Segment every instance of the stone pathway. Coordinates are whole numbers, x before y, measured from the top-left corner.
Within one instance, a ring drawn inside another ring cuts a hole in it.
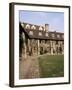
[[[39,78],[40,77],[39,70],[39,66],[38,61],[36,57],[29,57],[26,59],[23,58],[23,59],[19,61],[19,78],[22,79],[26,79]]]

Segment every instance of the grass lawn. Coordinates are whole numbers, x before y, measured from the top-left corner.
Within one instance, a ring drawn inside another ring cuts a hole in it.
[[[64,55],[47,55],[45,56],[41,56],[38,58],[39,62],[39,66],[40,76],[41,78],[54,77],[63,77],[64,75]]]

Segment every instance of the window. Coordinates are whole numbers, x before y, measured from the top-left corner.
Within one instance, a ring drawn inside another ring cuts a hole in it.
[[[57,35],[57,38],[60,38],[60,35]]]
[[[55,36],[55,34],[52,34],[53,39]]]
[[[32,29],[36,29],[36,27],[34,25],[30,28]]]
[[[42,36],[42,34],[43,33],[39,32],[39,36]]]
[[[39,30],[41,30],[42,32],[43,29],[40,25]]]
[[[24,24],[22,23],[21,24],[21,25],[24,29]]]
[[[30,30],[29,35],[33,35],[33,31],[31,31]]]
[[[26,29],[30,29],[30,25],[28,23],[26,26]]]

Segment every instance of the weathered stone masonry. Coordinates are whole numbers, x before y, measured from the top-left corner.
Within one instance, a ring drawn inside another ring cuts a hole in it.
[[[50,55],[51,54],[52,55],[63,54],[64,52],[64,33],[53,31],[55,32],[50,32],[49,29],[49,24],[45,24],[45,27],[31,24],[25,23],[20,23],[20,42],[23,42],[21,43],[20,44],[20,54],[23,53],[24,57],[38,55],[46,54],[46,53]]]

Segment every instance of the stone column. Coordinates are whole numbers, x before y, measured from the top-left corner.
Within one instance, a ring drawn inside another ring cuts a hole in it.
[[[53,42],[53,47],[54,53],[53,53],[55,56],[56,52],[56,45],[55,47],[56,42],[54,40]]]
[[[61,43],[59,40],[59,48],[61,44]]]
[[[26,45],[24,41],[22,51],[22,58],[23,60],[26,59],[27,55],[26,54]]]
[[[50,41],[51,47],[51,55],[53,55],[53,48],[52,41]]]
[[[27,57],[26,52],[26,41],[25,43],[26,40],[25,35],[26,34],[22,33],[23,43],[22,55],[22,57],[23,59]]]

